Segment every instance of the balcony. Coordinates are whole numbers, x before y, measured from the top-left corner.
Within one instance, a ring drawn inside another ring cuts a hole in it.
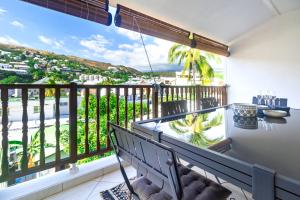
[[[79,173],[94,174],[92,177],[98,176],[105,166],[111,166],[115,171],[116,161],[101,161],[101,158],[111,155],[111,148],[109,139],[107,135],[109,129],[108,122],[110,121],[130,129],[132,122],[159,117],[161,110],[161,103],[177,100],[186,100],[188,104],[188,110],[193,111],[201,108],[199,99],[211,97],[216,98],[218,106],[226,105],[227,97],[226,86],[178,86],[156,85],[79,85],[72,83],[63,85],[24,84],[0,85],[1,97],[1,142],[1,181],[3,186],[19,187],[17,183],[28,181],[19,185],[28,184],[35,178],[48,174],[59,177],[57,174],[78,170],[76,163],[79,163]],[[84,170],[89,164],[83,164],[89,161],[98,160],[105,163],[103,167],[95,167],[96,171],[91,172]],[[13,97],[11,91],[19,92],[19,97]],[[81,177],[82,181],[87,179]],[[15,129],[19,130],[17,134]]]

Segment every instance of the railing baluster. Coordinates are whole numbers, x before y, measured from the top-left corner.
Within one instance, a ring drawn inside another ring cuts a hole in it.
[[[174,87],[171,87],[171,100],[174,101]]]
[[[128,124],[128,89],[126,86],[124,94],[125,98],[125,128],[127,128]]]
[[[183,87],[181,87],[180,90],[181,96],[181,100],[183,100]]]
[[[179,99],[179,89],[180,88],[176,87],[176,96],[177,102]]]
[[[184,87],[185,91],[185,100],[188,100],[188,90],[187,86]]]
[[[85,154],[88,154],[89,152],[89,143],[88,139],[89,127],[89,88],[85,88]]]
[[[45,165],[45,146],[44,148],[45,140],[45,113],[44,109],[45,101],[45,88],[40,88],[39,92],[40,106],[40,164],[41,166]]]
[[[70,155],[70,162],[72,163],[76,163],[77,159],[77,84],[75,83],[71,83],[70,86],[69,105],[69,132],[70,136],[69,137]]]
[[[97,86],[96,93],[96,135],[97,133],[96,138],[96,145],[97,151],[100,151],[101,148],[100,143],[100,98],[101,100],[100,96],[101,88],[98,88]]]
[[[143,118],[143,88],[140,88],[140,119],[142,122]]]
[[[55,125],[56,147],[55,158],[56,166],[56,170],[59,170],[60,168],[60,161],[61,157],[60,152],[60,88],[55,88]]]
[[[116,115],[116,122],[118,126],[119,124],[119,120],[120,116],[119,109],[120,109],[119,102],[120,88],[117,87],[116,90],[116,113],[117,117]]]
[[[136,112],[136,101],[135,103],[136,99],[136,89],[134,86],[132,89],[133,103],[133,122],[135,122]]]
[[[169,90],[170,88],[168,86],[165,88],[166,92],[166,102],[170,101],[169,100]]]
[[[2,172],[1,177],[3,178],[7,178],[9,175],[9,170],[8,151],[8,89],[6,88],[1,88],[1,93],[2,111],[2,153],[1,168]]]
[[[28,146],[28,114],[27,110],[28,100],[28,89],[26,88],[22,88],[22,105],[23,109],[22,122],[22,134],[23,132],[22,141],[23,149],[21,161],[21,168],[23,172],[27,170],[28,168],[28,154],[27,150]]]
[[[111,90],[110,86],[108,86],[106,91],[107,99],[107,118],[106,129],[106,133],[107,139],[106,144],[107,148],[110,148],[111,144],[110,145],[110,140],[108,136],[109,132],[109,128],[110,114],[110,96]]]
[[[163,102],[164,92],[165,88],[161,87],[161,93],[160,91],[161,98],[160,102],[162,103]]]
[[[147,119],[150,119],[150,89],[151,88],[147,87]]]
[[[194,107],[194,110],[196,110],[196,94],[197,90],[196,92],[196,86],[193,86],[193,93],[194,105],[193,103]]]
[[[190,111],[192,111],[192,88],[190,85],[189,90],[190,105]]]

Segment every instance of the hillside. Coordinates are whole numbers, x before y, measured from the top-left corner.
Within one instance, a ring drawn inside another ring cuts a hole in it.
[[[90,60],[74,56],[61,55],[46,51],[41,50],[33,49],[26,47],[12,45],[0,44],[0,50],[3,50],[9,52],[15,52],[22,53],[25,51],[30,52],[34,54],[44,55],[45,56],[56,57],[56,59],[64,59],[62,60],[68,59],[69,61],[78,62],[83,65],[101,70],[108,70],[108,67],[114,67],[118,69],[120,71],[126,72],[130,74],[135,74],[140,76],[141,72],[133,68],[119,65],[111,65],[113,64],[103,62]]]

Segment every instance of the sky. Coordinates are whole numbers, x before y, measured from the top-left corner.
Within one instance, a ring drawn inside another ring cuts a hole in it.
[[[31,48],[50,51],[59,54],[72,55],[98,61],[111,63],[117,65],[124,65],[129,67],[133,67],[141,71],[149,71],[150,69],[147,63],[147,59],[138,33],[116,27],[112,24],[111,26],[106,26],[96,23],[37,6],[17,0],[0,0],[0,43],[26,46]],[[181,67],[174,65],[168,65],[167,55],[169,49],[173,43],[168,41],[148,36],[144,36],[147,51],[148,51],[151,63],[156,69],[166,71],[172,68],[181,69]],[[110,11],[114,17],[115,12],[115,8],[110,7]]]

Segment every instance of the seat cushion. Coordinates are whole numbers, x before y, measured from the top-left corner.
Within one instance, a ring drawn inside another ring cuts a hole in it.
[[[134,192],[138,195],[141,200],[171,200],[172,198],[170,195],[165,192],[160,188],[148,179],[142,176],[133,182],[132,185]]]
[[[180,164],[178,164],[178,171],[183,190],[183,195],[182,200],[192,200],[190,199],[197,200],[224,200],[232,193],[229,190],[217,183],[203,176],[189,168],[186,167]]]
[[[192,170],[178,163],[178,171],[180,178],[181,183],[183,190],[182,200],[225,200],[231,193],[231,191],[207,178]],[[141,200],[170,200],[172,199],[171,195],[167,193],[153,183],[148,179],[144,177],[140,177],[132,183],[133,189],[138,196],[139,196]]]

